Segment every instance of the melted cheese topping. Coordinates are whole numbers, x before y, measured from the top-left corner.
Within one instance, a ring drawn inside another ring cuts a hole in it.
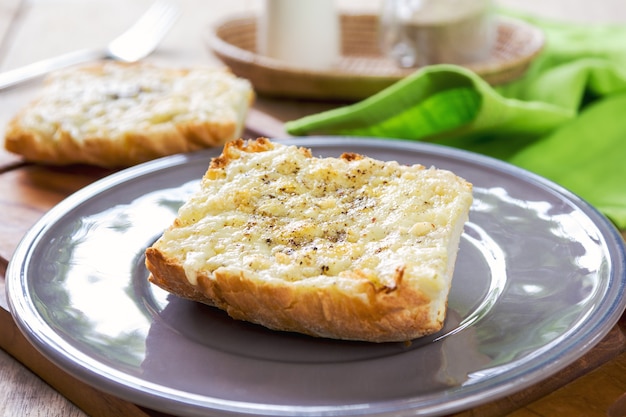
[[[119,138],[126,132],[146,132],[152,129],[171,129],[173,123],[234,122],[241,126],[252,92],[251,84],[246,80],[240,79],[229,72],[221,69],[198,68],[190,69],[171,69],[145,65],[130,65],[114,63],[108,63],[101,66],[74,69],[57,73],[49,79],[41,98],[21,119],[22,128],[41,132],[43,136],[53,137],[58,130],[70,133],[75,140],[80,141],[87,137],[92,136]]]
[[[274,143],[274,150],[251,153],[230,149],[240,153],[223,168],[211,168],[203,181],[202,190],[181,207],[175,227],[165,232],[159,244],[162,251],[182,261],[188,280],[195,285],[198,272],[211,273],[221,268],[244,271],[247,275],[266,280],[277,279],[291,281],[343,278],[369,280],[379,288],[395,288],[396,271],[403,269],[405,279],[419,279],[424,292],[435,294],[449,284],[449,278],[439,275],[447,270],[450,250],[456,253],[457,247],[448,247],[453,234],[459,235],[471,201],[471,185],[450,172],[371,159],[313,158],[300,148]]]

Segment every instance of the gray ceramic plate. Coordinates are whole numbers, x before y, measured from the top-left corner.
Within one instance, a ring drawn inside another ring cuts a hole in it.
[[[450,169],[475,184],[475,199],[461,244],[445,329],[439,334],[404,344],[374,344],[334,341],[277,332],[233,320],[212,308],[175,298],[147,283],[143,252],[171,222],[178,207],[195,188],[217,150],[170,157],[125,170],[85,188],[54,208],[27,234],[15,253],[6,277],[11,308],[21,330],[38,349],[65,370],[100,389],[145,406],[178,415],[272,415],[295,416],[330,415],[439,415],[475,406],[512,393],[559,371],[592,347],[611,329],[625,307],[625,259],[621,238],[607,220],[579,198],[544,180],[503,163],[472,154],[423,144],[387,140],[335,138],[298,139],[296,143],[312,148],[315,155],[334,156],[349,150],[375,157]]]

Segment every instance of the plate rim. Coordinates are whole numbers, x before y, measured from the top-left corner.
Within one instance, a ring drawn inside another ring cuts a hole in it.
[[[221,149],[213,148],[188,154],[179,154],[165,157],[122,170],[95,181],[70,195],[46,212],[26,233],[16,248],[6,271],[6,292],[10,311],[20,331],[37,350],[58,366],[89,385],[95,385],[88,377],[102,375],[85,366],[87,362],[74,362],[68,357],[58,357],[45,348],[52,346],[49,339],[38,333],[36,328],[25,320],[26,298],[23,275],[30,255],[42,235],[68,212],[113,187],[119,186],[127,182],[201,159],[207,159],[211,155],[217,155]],[[507,174],[522,176],[523,180],[560,196],[584,211],[601,233],[611,254],[611,266],[617,276],[621,270],[622,277],[615,277],[619,290],[626,288],[626,251],[624,242],[616,227],[605,216],[583,199],[561,186],[543,177],[498,159],[455,148],[429,143],[386,138],[374,138],[355,136],[314,136],[303,138],[271,139],[285,144],[309,147],[324,146],[346,147],[353,142],[371,149],[380,148],[407,149],[447,157],[476,165],[486,166]],[[98,388],[129,401],[151,407],[158,405],[158,410],[182,412],[190,416],[211,410],[225,415],[256,412],[250,415],[299,415],[306,416],[337,412],[339,406],[272,406],[264,410],[265,404],[226,400],[180,391],[151,382],[147,384],[138,378],[104,365],[115,373],[125,374],[126,378],[112,380],[110,374]],[[583,343],[572,344],[556,358],[552,359],[550,376],[554,374],[585,354],[610,332],[626,307],[626,291],[620,291],[620,295],[614,298],[610,305],[602,304],[604,321],[612,323],[598,332],[578,329],[577,333],[583,333]],[[501,398],[502,393],[510,393],[510,386],[515,384],[519,391],[537,382],[538,369],[528,370],[521,375],[490,388],[487,397],[483,399],[485,390],[479,390],[468,398],[453,399],[443,409],[441,404],[418,409],[426,414],[439,412],[446,413],[457,411]],[[385,408],[378,410],[364,405],[344,408],[342,415],[383,415],[414,412],[415,400],[406,399],[398,409]],[[184,397],[162,396],[165,391],[185,393]],[[189,401],[189,397],[198,397],[194,403]],[[209,404],[221,408],[207,408]],[[576,353],[565,354],[576,348]],[[538,363],[534,368],[541,368]],[[396,408],[399,401],[395,399]]]

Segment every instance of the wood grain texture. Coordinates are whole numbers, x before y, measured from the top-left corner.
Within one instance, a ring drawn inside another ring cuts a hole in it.
[[[5,40],[0,43],[0,56],[3,56],[3,50],[8,47],[9,40],[11,35],[10,32],[13,27],[12,23],[13,23],[18,12],[23,4],[23,0],[3,0],[0,4],[0,41]]]
[[[55,410],[55,415],[67,417],[82,417],[86,415],[82,410],[60,395],[42,379],[35,378],[27,368],[21,365],[14,365],[14,359],[0,349],[0,382],[0,395],[3,400],[0,404],[0,417],[8,417],[34,415],[47,408]],[[28,385],[32,388],[30,394],[25,396],[23,390],[24,385]]]
[[[16,326],[9,312],[0,308],[0,346],[6,351],[38,375],[66,398],[70,400],[93,417],[149,417],[148,412],[133,404],[104,393],[80,381],[63,371],[43,356],[29,343]],[[42,410],[54,410],[55,415],[63,416],[68,415],[83,415],[64,401],[62,397],[48,396],[47,400],[59,403],[42,402],[38,392],[39,387],[30,374],[22,374],[22,381],[12,378],[13,386],[28,386],[29,391],[27,396],[14,396],[12,407],[20,407],[20,412],[6,415],[23,416],[34,414],[52,415]],[[18,368],[7,372],[19,372]],[[10,358],[4,357],[5,363]]]
[[[508,417],[524,417],[528,416],[541,417],[563,416],[574,417],[609,417],[626,416],[626,402],[623,395],[626,391],[626,353],[622,353],[602,366],[575,380],[571,383],[508,415]]]
[[[0,408],[0,416],[99,416],[162,417],[166,414],[145,409],[104,393],[79,381],[61,370],[36,351],[18,330],[7,309],[3,277],[9,260],[22,236],[44,213],[68,195],[111,172],[84,167],[55,168],[23,164],[19,157],[0,151],[0,289],[0,346],[13,356],[0,351],[0,395],[4,396]],[[18,0],[0,0],[0,69],[7,69],[47,56],[104,41],[125,28],[152,0],[138,0],[131,5],[120,0],[92,0],[88,2],[61,0],[40,1]],[[605,416],[612,410],[626,417],[622,393],[626,392],[626,318],[621,320],[598,346],[574,363],[542,382],[515,394],[465,412],[458,413],[453,417],[492,417],[497,416],[520,417]],[[226,2],[204,2],[200,0],[181,0],[184,10],[185,25],[177,25],[151,60],[158,62],[184,64],[220,64],[207,51],[202,36],[210,22],[231,13],[253,10],[260,3],[255,0],[230,0]],[[626,3],[621,0],[599,0],[593,4],[580,0],[496,0],[497,4],[554,18],[590,22],[626,22]],[[250,116],[244,137],[285,137],[282,122],[335,107],[342,104],[259,98]],[[0,130],[18,109],[36,96],[40,81],[0,93]],[[340,7],[377,11],[381,0],[339,0]],[[65,26],[63,31],[54,29],[60,22]],[[72,13],[67,13],[63,6],[72,7]],[[96,19],[92,8],[100,10]]]

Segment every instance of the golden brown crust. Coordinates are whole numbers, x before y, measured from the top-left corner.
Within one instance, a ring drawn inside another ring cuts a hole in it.
[[[407,341],[442,329],[446,311],[447,288],[441,289],[446,292],[444,300],[436,301],[415,283],[414,277],[406,277],[405,265],[396,267],[391,273],[392,279],[385,281],[372,280],[371,274],[357,268],[344,270],[340,275],[324,277],[311,281],[306,279],[286,282],[280,279],[263,279],[240,265],[231,265],[210,271],[196,270],[195,283],[191,282],[181,259],[167,258],[158,242],[146,250],[146,265],[150,273],[149,281],[178,296],[214,306],[224,310],[233,318],[256,323],[275,330],[292,331],[319,337],[377,342]],[[221,180],[225,169],[241,156],[241,151],[249,153],[271,151],[277,146],[265,137],[252,141],[236,140],[226,144],[222,154],[212,160],[203,181]],[[452,273],[461,230],[466,217],[460,217],[455,229],[456,236],[451,240],[449,256],[447,260],[449,276],[440,277],[449,283]],[[346,161],[356,161],[366,157],[353,153],[345,153],[340,158]],[[183,222],[177,218],[169,230],[174,230],[183,226]],[[309,149],[297,148],[307,158],[313,158]],[[471,184],[461,181],[463,185],[471,195]],[[437,309],[433,315],[433,304]]]
[[[222,169],[226,167],[230,161],[238,158],[238,154],[232,151],[234,148],[246,152],[261,152],[274,148],[268,138],[259,138],[254,141],[245,141],[239,138],[225,144],[222,154],[212,159],[210,164],[209,169]]]
[[[213,279],[203,275],[199,276],[197,285],[190,285],[184,270],[179,264],[166,259],[156,248],[149,248],[146,252],[146,265],[151,272],[149,281],[170,292],[184,298],[214,306],[224,310],[233,318],[259,324],[274,330],[292,331],[319,337],[377,342],[406,341],[440,330],[443,324],[442,320],[424,328],[424,323],[429,321],[429,299],[422,293],[401,283],[395,288],[377,288],[368,280],[355,280],[348,289],[333,285],[318,287],[302,285],[283,285],[251,279],[243,274],[231,274],[227,272],[215,272]]]
[[[217,126],[199,125],[178,126],[176,130],[146,133],[136,132],[129,132],[121,136],[121,140],[113,142],[109,137],[88,136],[84,138],[82,144],[72,138],[69,132],[62,130],[56,131],[54,144],[47,144],[51,140],[35,132],[23,130],[15,119],[8,126],[5,139],[5,149],[9,151],[23,156],[25,160],[53,165],[65,165],[81,163],[107,167],[118,167],[129,166],[161,157],[178,153],[190,152],[221,144],[221,138],[230,136],[236,129],[233,123],[220,127],[221,131],[215,134]]]
[[[177,99],[170,109],[160,109],[168,116],[181,111],[181,93],[174,92],[173,79],[182,84],[185,77],[193,73],[190,69],[159,68],[146,64],[102,63],[72,70],[77,78],[73,81],[70,74],[53,74],[46,82],[47,89],[42,92],[42,97],[19,111],[9,123],[5,134],[4,149],[22,156],[29,161],[55,165],[83,163],[107,167],[122,167],[177,153],[189,152],[220,145],[237,137],[242,130],[243,118],[255,95],[247,81],[236,78],[226,71],[195,69],[196,75],[190,77],[189,90],[202,87],[198,74],[204,70],[205,84],[209,84],[212,77],[232,90],[228,99],[221,97],[216,105],[216,113],[227,115],[223,117],[203,114],[193,117],[195,109],[188,107],[189,118],[177,116],[169,120],[160,120],[150,100],[160,104],[178,94]],[[131,106],[133,110],[141,108],[143,112],[137,111],[137,119],[132,119],[130,115],[124,120],[127,127],[121,130],[114,116],[107,122],[102,122],[96,130],[82,129],[82,125],[91,121],[90,109],[97,105],[101,105],[111,112],[124,111],[115,107],[119,100],[113,93],[93,102],[93,83],[101,83],[105,89],[107,80],[111,79],[111,85],[141,83],[142,71],[149,72],[159,81],[152,81],[153,92],[143,91],[140,86],[132,98],[138,101]],[[63,83],[72,83],[73,88],[79,88],[84,81],[85,98],[79,95],[72,100],[63,96]],[[63,101],[69,100],[77,107],[71,112],[62,113],[66,106]],[[206,107],[210,109],[214,97],[208,92],[203,99],[207,101]],[[141,95],[150,97],[140,102]]]
[[[146,266],[149,271],[155,271],[150,274],[149,280],[153,283],[166,290],[183,298],[212,305],[211,300],[201,291],[195,286],[189,283],[188,279],[179,279],[185,277],[185,273],[182,267],[178,263],[167,260],[163,254],[158,250],[151,247],[146,250]]]

